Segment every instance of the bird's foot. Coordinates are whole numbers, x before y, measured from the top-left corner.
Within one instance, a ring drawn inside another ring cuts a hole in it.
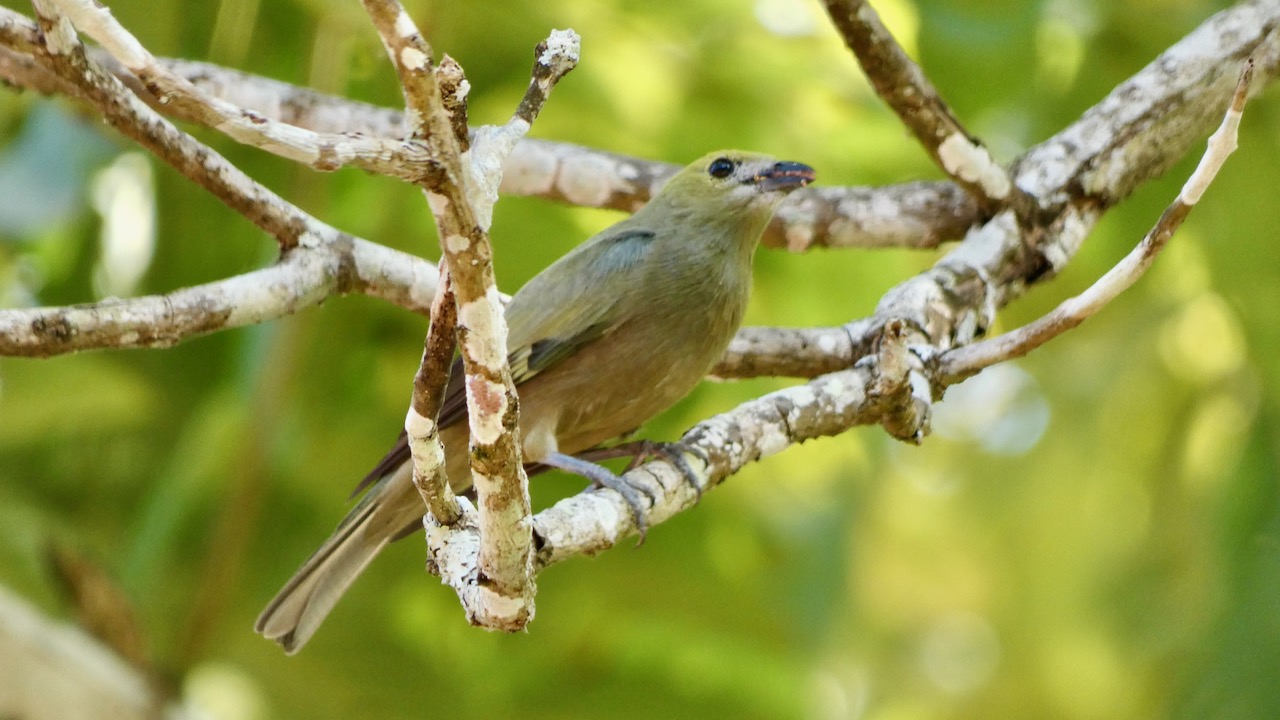
[[[646,488],[631,484],[620,476],[590,460],[566,455],[556,452],[538,461],[542,464],[579,475],[592,481],[595,485],[611,489],[619,493],[630,508],[639,538],[637,545],[644,543],[648,526],[647,513],[657,500]],[[647,503],[642,499],[642,495],[649,497]]]
[[[703,490],[699,476],[686,459],[685,454],[692,454],[709,467],[710,461],[707,455],[700,449],[677,442],[658,442],[645,440],[627,444],[638,446],[626,470],[630,471],[648,459],[663,459],[674,465],[683,478],[695,492],[695,503],[701,500]]]
[[[700,501],[703,489],[698,475],[685,457],[686,453],[693,455],[710,468],[710,459],[702,450],[680,443],[658,442],[647,440],[638,440],[579,453],[577,457],[585,460],[594,461],[623,457],[633,458],[624,472],[634,469],[648,459],[663,459],[674,465],[684,479],[695,492],[696,500]]]

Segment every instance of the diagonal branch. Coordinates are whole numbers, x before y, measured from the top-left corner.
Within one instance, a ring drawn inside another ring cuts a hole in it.
[[[1208,147],[1198,166],[1176,199],[1168,206],[1152,229],[1134,249],[1107,273],[1084,292],[1063,302],[1048,314],[1025,326],[1000,336],[949,351],[939,358],[937,374],[944,384],[954,384],[992,365],[1021,357],[1090,318],[1132,285],[1145,273],[1189,214],[1228,157],[1237,147],[1238,129],[1254,72],[1254,64],[1252,58],[1245,63],[1228,109],[1218,130],[1209,138]]]
[[[875,90],[914,135],[937,165],[970,194],[986,213],[992,214],[1014,201],[1019,207],[1023,216],[1032,204],[1013,184],[1008,172],[997,164],[978,140],[965,130],[920,68],[906,53],[884,26],[878,14],[867,0],[824,0],[829,16],[860,64]]]
[[[369,171],[413,181],[438,172],[431,147],[416,143],[405,143],[388,138],[372,138],[355,133],[321,134],[276,121],[202,92],[186,79],[171,72],[143,47],[139,41],[116,21],[107,7],[92,0],[49,0],[63,12],[75,26],[101,44],[110,55],[138,79],[147,92],[162,106],[172,106],[175,111],[223,133],[235,140],[304,164],[317,170],[332,171],[348,164]]]

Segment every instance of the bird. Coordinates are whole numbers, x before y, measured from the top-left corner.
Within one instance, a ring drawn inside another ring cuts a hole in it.
[[[529,280],[506,304],[510,372],[517,389],[522,458],[531,467],[564,469],[618,490],[637,513],[637,528],[644,529],[637,493],[612,472],[581,457],[631,433],[687,395],[719,360],[743,320],[750,292],[753,256],[761,234],[786,194],[815,180],[812,167],[751,152],[724,150],[707,154],[679,171],[638,211],[587,240]],[[298,570],[258,616],[255,630],[293,655],[306,644],[357,576],[388,543],[421,527],[426,508],[412,482],[412,463],[404,433],[397,444],[355,489],[366,492],[320,548]],[[450,485],[460,493],[470,488],[467,412],[461,359],[452,367],[438,421]]]

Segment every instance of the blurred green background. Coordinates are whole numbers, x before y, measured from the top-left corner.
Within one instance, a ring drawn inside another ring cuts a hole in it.
[[[193,340],[171,350],[89,353],[46,360],[0,359],[0,582],[59,618],[72,612],[45,559],[52,543],[77,549],[118,581],[135,607],[153,663],[192,702],[227,720],[372,717],[695,718],[1280,718],[1280,519],[1276,483],[1280,444],[1280,253],[1277,249],[1280,103],[1270,91],[1247,109],[1239,151],[1151,274],[1094,320],[1018,363],[997,368],[951,391],[923,448],[896,444],[874,427],[798,447],[746,469],[692,510],[653,530],[645,546],[567,563],[540,576],[537,618],[525,635],[494,635],[466,626],[454,595],[422,570],[422,540],[401,541],[367,571],[309,646],[293,659],[250,631],[256,613],[346,511],[346,493],[391,443],[402,423],[425,320],[372,298],[344,297],[278,322]],[[534,46],[553,27],[574,27],[583,37],[583,63],[556,90],[532,134],[678,163],[716,147],[742,146],[813,164],[823,184],[884,184],[939,175],[869,88],[815,3],[802,0],[533,1],[480,3],[409,2],[436,50],[458,57],[471,81],[472,122],[503,122],[523,92]],[[0,303],[14,307],[163,292],[264,266],[276,246],[247,222],[64,102],[0,91]],[[891,0],[876,4],[961,117],[1005,161],[1055,132],[1226,3],[1201,0]],[[203,59],[386,105],[400,104],[393,74],[358,3],[327,0],[118,1],[110,8],[156,54]],[[831,251],[799,255],[760,252],[749,324],[820,325],[869,314],[883,291],[932,263],[932,253]],[[415,189],[352,170],[321,176],[199,129],[194,132],[278,192],[339,228],[411,252],[437,257],[428,210]],[[1195,164],[1192,156],[1108,215],[1066,273],[1002,314],[1001,329],[1023,324],[1089,284],[1142,237]],[[618,215],[511,197],[499,204],[493,229],[500,286],[509,291]],[[672,439],[694,422],[789,380],[707,384],[644,433]],[[582,488],[579,479],[541,476],[533,489],[537,507]]]

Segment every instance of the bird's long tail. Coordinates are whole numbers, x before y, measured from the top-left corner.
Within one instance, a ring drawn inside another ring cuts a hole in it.
[[[393,534],[375,529],[375,518],[382,503],[376,488],[350,514],[327,541],[312,555],[268,604],[256,621],[255,630],[270,639],[277,641],[288,654],[294,654],[305,645],[345,592],[369,563],[394,538]]]

